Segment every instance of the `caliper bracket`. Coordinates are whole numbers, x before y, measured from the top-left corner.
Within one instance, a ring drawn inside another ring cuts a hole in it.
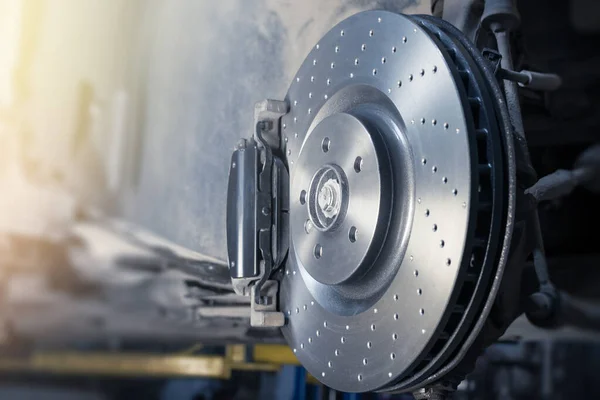
[[[251,296],[251,326],[282,326],[284,322],[283,313],[277,311],[277,300],[278,282],[269,280],[272,272],[280,266],[287,255],[288,245],[289,176],[286,166],[282,160],[280,118],[287,113],[288,105],[285,101],[265,100],[256,104],[254,121],[255,131],[253,138],[241,140],[232,156],[230,167],[227,210],[227,236],[229,267],[234,290],[241,295]]]

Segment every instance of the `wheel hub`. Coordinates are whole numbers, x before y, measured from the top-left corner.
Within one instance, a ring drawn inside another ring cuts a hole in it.
[[[298,159],[295,172],[292,178],[291,193],[297,194],[299,200],[292,203],[292,238],[298,250],[297,254],[306,270],[316,281],[326,285],[342,284],[361,272],[361,267],[368,254],[377,231],[385,228],[378,225],[378,214],[386,191],[382,190],[378,159],[375,146],[367,129],[358,118],[346,113],[337,113],[323,119],[310,134]]]

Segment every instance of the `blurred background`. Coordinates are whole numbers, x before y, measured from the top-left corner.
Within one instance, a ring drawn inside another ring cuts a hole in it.
[[[293,75],[314,43],[339,21],[361,10],[380,8],[407,13],[430,13],[430,1],[408,0],[0,0],[0,399],[201,399],[406,398],[399,395],[353,395],[334,393],[321,386],[301,368],[277,331],[254,331],[248,327],[247,300],[233,295],[226,266],[225,202],[229,157],[238,138],[250,135],[254,103],[265,98],[283,98]],[[575,331],[540,332],[519,319],[503,342],[491,347],[456,395],[460,399],[600,398],[600,389],[594,384],[600,365],[600,349],[594,337]],[[578,32],[595,32],[598,21],[580,9],[599,8],[590,0],[556,2],[558,13],[571,13]]]

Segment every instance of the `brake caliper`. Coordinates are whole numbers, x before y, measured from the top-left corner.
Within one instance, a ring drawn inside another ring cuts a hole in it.
[[[230,167],[227,206],[227,236],[229,268],[235,293],[251,297],[251,325],[258,327],[279,327],[284,325],[284,314],[277,311],[277,297],[279,282],[271,278],[273,272],[282,265],[288,251],[289,174],[283,160],[280,118],[288,112],[288,105],[285,101],[266,100],[256,103],[254,118],[255,133],[251,139],[242,139],[232,155]]]

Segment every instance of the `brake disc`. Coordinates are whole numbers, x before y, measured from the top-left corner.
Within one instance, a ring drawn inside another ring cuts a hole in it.
[[[280,121],[290,179],[289,202],[289,253],[281,280],[279,305],[286,318],[283,334],[303,366],[326,385],[342,391],[402,390],[420,383],[449,364],[474,327],[484,305],[493,300],[492,279],[498,280],[503,265],[498,260],[509,216],[506,170],[508,151],[497,120],[495,103],[480,66],[458,41],[429,18],[407,16],[381,11],[369,11],[352,16],[332,29],[315,45],[297,73],[285,98],[290,108]]]

